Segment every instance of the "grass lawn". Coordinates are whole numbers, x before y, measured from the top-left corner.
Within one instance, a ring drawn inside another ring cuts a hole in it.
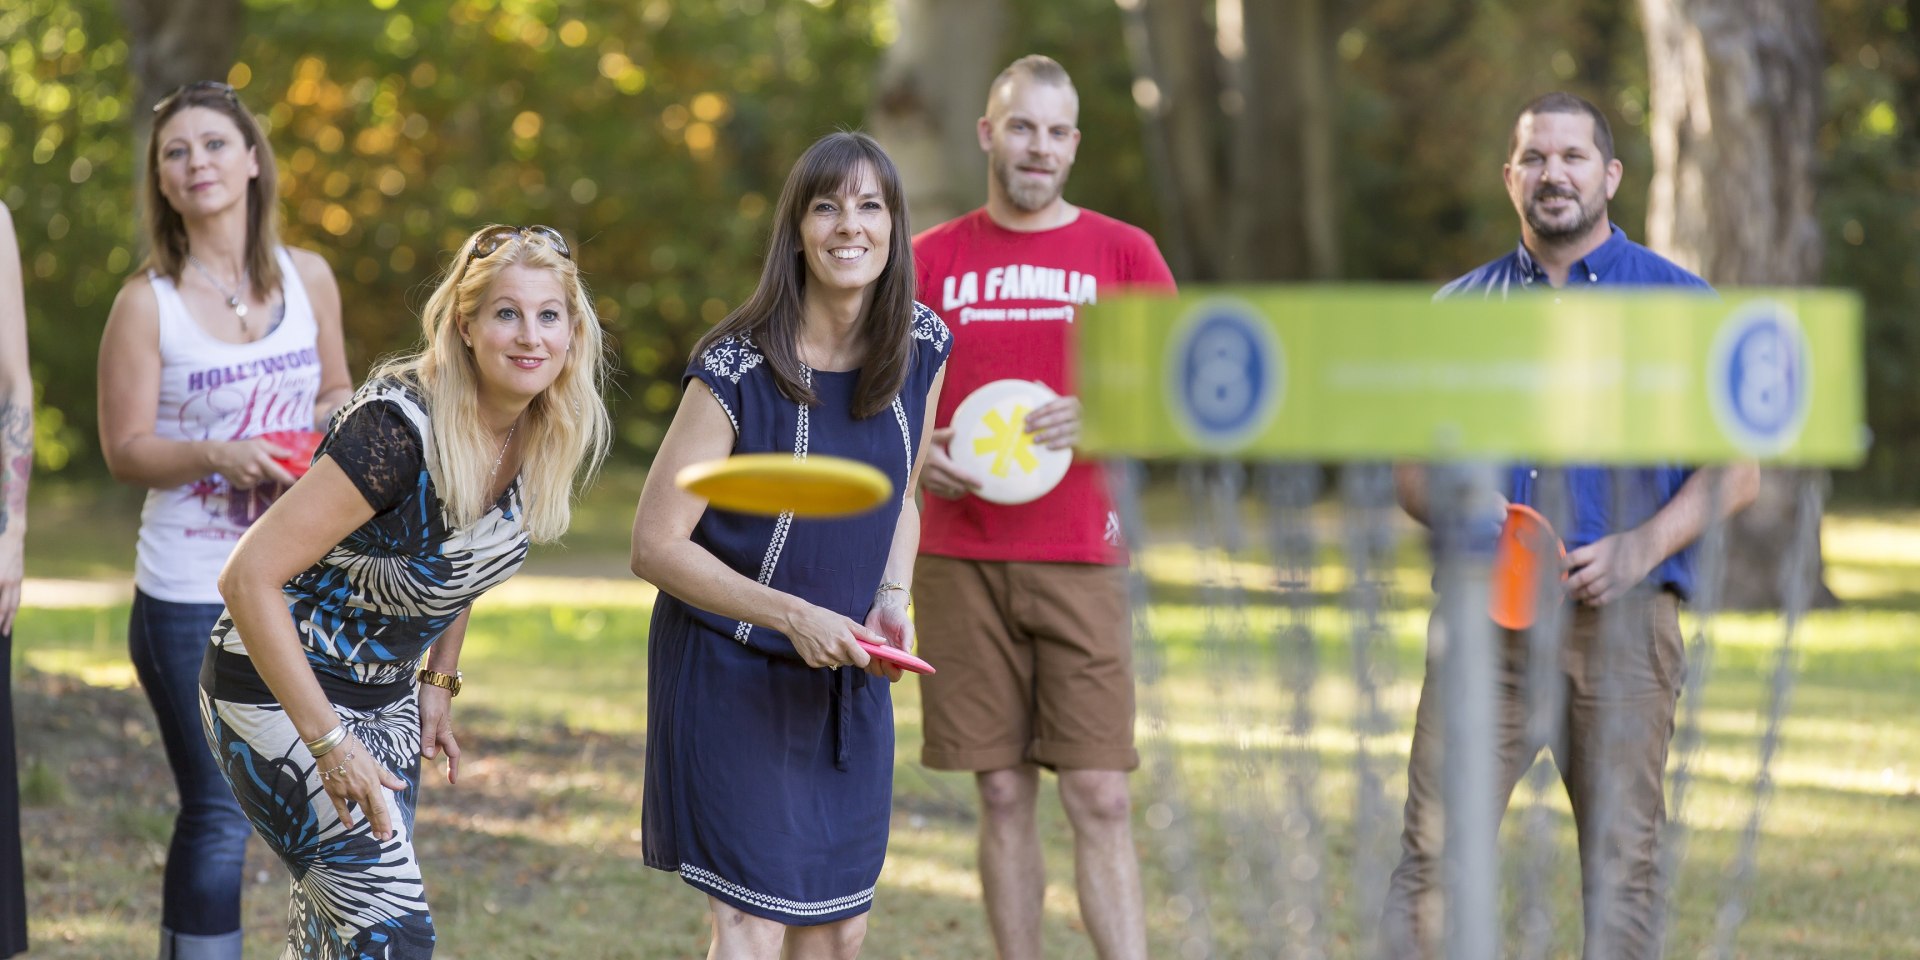
[[[462,665],[469,681],[457,714],[467,755],[458,787],[435,781],[422,794],[418,832],[442,948],[449,958],[611,958],[691,956],[704,951],[704,899],[675,878],[640,866],[639,823],[649,588],[619,577],[636,479],[616,476],[587,506],[570,550],[543,552],[522,576],[478,605]],[[1285,733],[1294,704],[1286,679],[1309,664],[1277,654],[1271,640],[1286,611],[1253,606],[1240,639],[1221,641],[1196,588],[1208,560],[1170,547],[1145,556],[1160,598],[1150,617],[1166,671],[1143,689],[1141,744],[1147,763],[1135,780],[1137,836],[1146,865],[1153,956],[1178,957],[1205,917],[1215,956],[1290,955],[1277,937],[1318,936],[1334,958],[1361,954],[1396,846],[1408,730],[1421,676],[1426,597],[1420,552],[1407,543],[1372,675],[1394,728],[1378,736],[1356,737],[1354,674],[1346,614],[1329,605],[1304,612],[1317,643],[1310,736]],[[1852,605],[1812,616],[1799,636],[1800,668],[1736,952],[1749,958],[1920,956],[1920,928],[1911,895],[1920,883],[1920,514],[1838,514],[1826,527],[1831,583]],[[135,958],[152,955],[173,792],[149,712],[124,654],[125,602],[113,590],[37,584],[17,625],[14,655],[34,957]],[[893,836],[866,952],[886,959],[991,957],[975,876],[971,779],[920,768],[917,688],[911,679],[894,687],[900,730]],[[1704,743],[1691,762],[1698,777],[1686,803],[1687,857],[1676,884],[1671,956],[1695,956],[1710,943],[1730,864],[1753,799],[1751,786],[1779,627],[1772,617],[1730,616],[1716,620],[1717,649],[1700,709]],[[1580,914],[1571,822],[1556,779],[1549,778],[1532,856],[1525,821],[1536,805],[1523,785],[1505,825],[1507,928],[1525,892],[1549,905],[1555,957],[1576,955]],[[33,517],[30,574],[124,579],[137,500],[45,491]],[[1066,822],[1051,799],[1041,807],[1049,878],[1045,932],[1049,957],[1092,957],[1077,920]],[[248,957],[275,956],[284,921],[285,873],[256,842],[248,867]],[[1295,906],[1324,903],[1323,928],[1305,933]],[[1333,565],[1316,571],[1316,583],[1337,584],[1344,574]],[[1376,787],[1357,788],[1357,768],[1380,778]]]

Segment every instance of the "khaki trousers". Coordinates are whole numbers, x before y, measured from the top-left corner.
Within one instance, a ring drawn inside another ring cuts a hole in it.
[[[1585,960],[1654,960],[1660,951],[1656,896],[1657,840],[1665,822],[1664,772],[1685,661],[1675,594],[1641,590],[1602,611],[1579,604],[1562,611],[1565,628],[1549,690],[1528,692],[1529,654],[1527,635],[1494,627],[1497,647],[1497,795],[1503,814],[1514,787],[1544,747],[1550,749],[1570,800],[1579,839],[1585,922]],[[1445,655],[1444,631],[1437,612],[1429,624],[1429,652],[1412,745],[1402,841],[1403,856],[1392,877],[1383,921],[1387,956],[1395,960],[1436,957],[1445,931],[1441,882],[1445,829],[1443,751],[1444,696],[1436,657]],[[1528,736],[1528,705],[1543,694],[1551,697],[1553,730],[1544,737]]]

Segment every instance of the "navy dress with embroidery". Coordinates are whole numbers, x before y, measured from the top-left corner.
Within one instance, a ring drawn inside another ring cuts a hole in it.
[[[663,593],[652,615],[649,656],[648,745],[643,813],[645,861],[748,913],[791,925],[829,924],[868,910],[888,841],[894,749],[890,686],[855,668],[808,668],[783,634],[701,610]],[[889,408],[862,420],[851,415],[859,372],[808,371],[819,403],[804,407],[785,398],[750,338],[728,338],[696,357],[685,376],[710,388],[735,426],[734,453],[830,454],[872,464],[904,491],[920,441],[929,390],[951,347],[949,331],[931,310],[915,304],[913,361],[905,384]],[[879,584],[902,506],[897,496],[869,514],[834,521],[750,516],[710,509],[699,520],[692,539],[747,577],[864,623]]]

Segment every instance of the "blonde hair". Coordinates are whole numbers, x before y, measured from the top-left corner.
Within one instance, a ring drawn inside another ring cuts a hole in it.
[[[610,449],[611,423],[601,394],[609,366],[602,330],[575,262],[554,249],[541,236],[524,231],[488,256],[472,256],[478,239],[506,228],[491,225],[468,237],[429,299],[422,314],[424,347],[418,354],[383,361],[369,378],[391,377],[416,383],[424,397],[433,436],[428,466],[452,525],[467,526],[491,508],[490,478],[500,447],[479,416],[479,377],[473,356],[463,341],[457,318],[476,316],[499,270],[513,264],[558,272],[566,292],[572,335],[557,381],[532,400],[517,431],[522,444],[521,487],[525,525],[535,542],[557,541],[568,529],[574,483],[589,483]]]
[[[1078,102],[1078,94],[1069,74],[1063,66],[1051,58],[1040,54],[1030,54],[1017,59],[1002,70],[989,86],[989,95],[986,110],[986,116],[995,117],[1005,110],[1001,100],[1002,87],[1018,79],[1024,79],[1035,84],[1063,87],[1074,96],[1076,106]]]

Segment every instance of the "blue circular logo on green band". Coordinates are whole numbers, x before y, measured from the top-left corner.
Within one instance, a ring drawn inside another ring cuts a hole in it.
[[[1280,341],[1257,309],[1242,300],[1216,299],[1203,302],[1183,320],[1173,335],[1168,363],[1168,391],[1176,424],[1191,442],[1225,453],[1245,445],[1265,430],[1280,406],[1285,384],[1285,357]]]
[[[1710,354],[1707,384],[1712,408],[1719,426],[1740,449],[1757,457],[1775,454],[1794,446],[1805,423],[1812,394],[1809,346],[1795,314],[1786,304],[1772,300],[1758,300],[1741,306],[1721,325]]]

